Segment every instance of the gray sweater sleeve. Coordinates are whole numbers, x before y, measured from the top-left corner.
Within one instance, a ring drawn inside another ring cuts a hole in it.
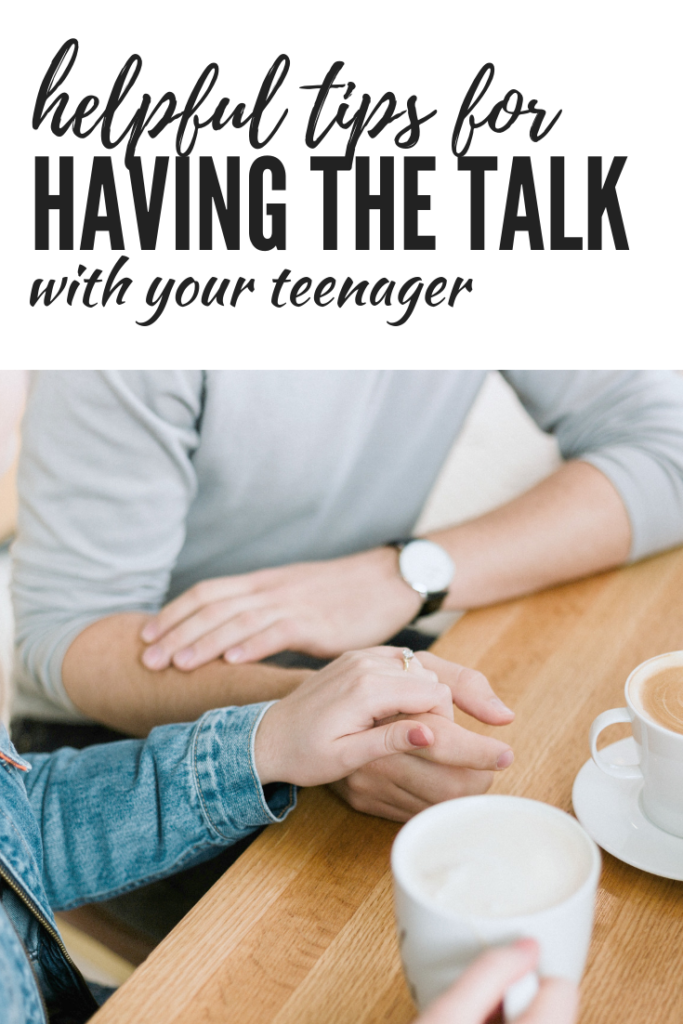
[[[632,528],[631,561],[683,543],[683,377],[670,372],[622,371],[505,371],[503,375],[517,393],[523,405],[543,430],[554,433],[564,458],[586,461],[598,468],[610,479],[624,502]]]
[[[24,704],[35,693],[38,713],[47,696],[59,717],[82,718],[63,688],[60,663],[72,641],[87,625],[113,613],[129,610],[156,610],[164,600],[171,571],[184,541],[186,514],[197,488],[191,455],[197,447],[204,375],[190,372],[75,372],[38,373],[32,380],[23,428],[18,484],[20,499],[17,539],[13,548],[13,595],[16,625],[15,674]],[[32,713],[19,703],[20,713]]]

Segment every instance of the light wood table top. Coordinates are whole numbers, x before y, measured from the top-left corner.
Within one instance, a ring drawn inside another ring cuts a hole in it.
[[[324,788],[302,792],[299,805],[283,825],[268,828],[94,1018],[95,1024],[232,1024],[380,1024],[405,1024],[416,1016],[402,977],[393,919],[389,854],[397,825],[353,812]],[[601,710],[623,705],[623,686],[630,669],[655,654],[683,648],[683,549],[629,568],[467,615],[433,648],[438,654],[485,671],[501,698],[516,710],[516,723],[495,732],[514,746],[516,763],[494,780],[493,792],[530,796],[570,811],[572,782],[588,755],[588,725]],[[582,987],[581,1024],[679,1024],[683,1019],[683,883],[664,880],[627,866],[605,853],[592,946]],[[628,733],[628,727],[615,727],[609,741]]]

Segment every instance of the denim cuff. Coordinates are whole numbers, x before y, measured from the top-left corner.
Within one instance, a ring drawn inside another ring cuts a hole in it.
[[[218,709],[205,713],[196,725],[193,746],[193,760],[195,777],[204,812],[212,829],[223,839],[232,842],[262,826],[283,820],[296,804],[296,787],[286,784],[269,785],[267,797],[257,775],[254,759],[254,746],[256,731],[264,714],[274,701],[245,706]]]

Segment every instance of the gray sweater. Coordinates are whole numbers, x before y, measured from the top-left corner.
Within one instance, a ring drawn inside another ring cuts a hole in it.
[[[24,425],[19,477],[20,502],[18,536],[13,549],[13,581],[16,624],[16,713],[57,720],[82,720],[61,684],[61,660],[75,636],[94,620],[125,610],[153,611],[199,579],[292,562],[341,556],[410,534],[440,468],[486,376],[482,371],[43,372],[33,378]],[[683,379],[668,373],[516,371],[503,374],[538,425],[556,435],[563,457],[587,460],[605,473],[621,494],[633,528],[633,560],[683,542]]]

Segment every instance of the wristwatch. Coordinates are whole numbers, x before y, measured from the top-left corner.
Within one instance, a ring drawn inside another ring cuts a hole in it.
[[[399,553],[399,572],[404,581],[421,596],[423,603],[413,622],[440,609],[446,597],[455,572],[454,562],[444,548],[432,541],[421,538],[403,538],[388,542],[387,546],[394,547]]]

